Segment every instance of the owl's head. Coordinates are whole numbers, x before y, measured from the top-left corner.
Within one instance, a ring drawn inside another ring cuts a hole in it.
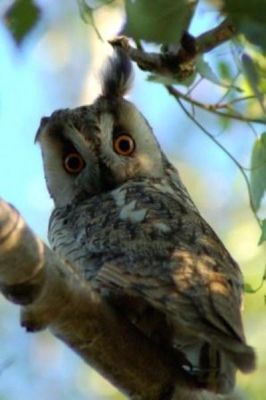
[[[123,98],[129,88],[132,78],[132,67],[129,59],[122,50],[118,49],[108,63],[102,74],[102,94],[92,105],[82,107],[72,110],[60,110],[55,112],[49,117],[43,117],[35,139],[41,146],[47,187],[57,207],[64,206],[72,202],[80,193],[84,192],[89,196],[114,189],[129,180],[141,177],[162,177],[164,168],[163,155],[147,121],[134,105]]]

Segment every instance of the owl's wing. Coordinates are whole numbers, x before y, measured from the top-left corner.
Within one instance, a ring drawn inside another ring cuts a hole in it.
[[[102,212],[102,221],[99,221],[99,210],[103,207],[100,197],[93,209],[98,209],[98,218],[87,223],[85,231],[87,251],[91,254],[98,272],[92,282],[100,289],[107,289],[114,293],[138,297],[144,299],[153,307],[163,312],[176,328],[178,339],[193,338],[210,343],[223,351],[238,368],[245,372],[254,369],[254,352],[245,342],[241,318],[242,275],[238,267],[208,224],[204,221],[195,208],[169,193],[162,192],[154,187],[150,190],[145,185],[129,189],[125,194],[118,190],[113,200],[105,204],[108,212]]]
[[[162,253],[156,255],[152,258],[144,254],[136,255],[128,252],[126,256],[118,256],[115,260],[111,257],[105,261],[96,278],[97,286],[122,296],[126,294],[144,299],[155,308],[165,313],[168,321],[174,325],[176,333],[172,343],[182,350],[192,364],[198,379],[210,390],[224,394],[232,391],[235,384],[235,364],[242,369],[250,367],[250,361],[253,356],[253,351],[245,343],[239,309],[239,297],[229,292],[234,289],[229,282],[223,281],[220,277],[210,276],[209,272],[205,270],[201,260],[197,261],[190,258],[189,253],[183,251],[181,257],[173,261],[172,268],[177,263],[176,269],[172,271],[172,275],[168,277],[167,267]],[[138,248],[144,243],[135,243]],[[128,256],[132,260],[128,266]],[[193,273],[189,270],[190,266],[194,269]]]
[[[163,251],[162,246],[169,247],[168,243],[156,242],[151,246],[142,242],[135,242],[135,251],[127,247],[125,255],[107,256],[96,278],[97,285],[118,293],[128,294],[134,296],[144,298],[153,306],[167,314],[168,319],[172,321],[179,331],[181,336],[195,336],[204,341],[208,341],[230,354],[230,357],[239,368],[244,371],[249,369],[250,356],[254,353],[245,344],[240,312],[240,294],[241,278],[235,276],[235,270],[231,277],[227,277],[219,264],[227,260],[219,260],[212,263],[204,253],[195,255],[188,248]],[[143,252],[137,252],[144,246]]]

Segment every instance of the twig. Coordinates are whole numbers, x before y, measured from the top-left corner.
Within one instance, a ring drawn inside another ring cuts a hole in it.
[[[218,146],[229,158],[237,167],[241,173],[245,181],[247,187],[249,198],[250,207],[255,218],[260,228],[262,227],[262,222],[260,218],[258,216],[253,203],[250,185],[248,178],[246,174],[245,169],[235,158],[214,136],[209,132],[208,132],[206,128],[195,119],[195,117],[190,114],[184,106],[181,101],[179,97],[175,97],[180,106],[185,113],[194,123],[194,124],[198,126],[200,130]],[[171,93],[170,88],[172,87],[166,86],[165,86],[167,90]]]
[[[226,108],[226,104],[221,105],[221,104],[214,105],[212,104],[208,104],[202,103],[196,100],[185,94],[184,94],[180,91],[172,86],[167,86],[167,88],[168,92],[176,98],[180,98],[191,104],[200,108],[206,111],[212,112],[214,114],[218,115],[222,117],[229,118],[237,120],[244,122],[251,122],[263,124],[265,125],[266,124],[266,120],[260,119],[255,119],[257,118],[252,119],[248,117],[246,117],[240,114],[237,114],[225,113],[219,110],[219,109],[223,107]]]
[[[211,50],[215,47],[234,37],[236,30],[233,26],[230,21],[226,19],[217,27],[201,35],[195,39],[194,47],[194,51],[187,51],[182,47],[175,52],[173,51],[165,53],[149,53],[144,51],[140,43],[136,42],[137,48],[130,46],[129,41],[126,37],[122,36],[110,40],[110,44],[115,47],[122,47],[132,60],[136,62],[140,68],[146,71],[168,77],[180,82],[188,78],[195,70],[195,60],[198,55],[205,53]],[[221,117],[233,119],[245,122],[250,122],[266,124],[265,119],[246,117],[236,112],[223,112],[219,110],[223,107],[228,109],[228,105],[244,99],[236,99],[227,104],[206,104],[194,99],[175,88],[168,86],[171,94],[184,100],[191,104]],[[246,100],[250,98],[246,96]]]

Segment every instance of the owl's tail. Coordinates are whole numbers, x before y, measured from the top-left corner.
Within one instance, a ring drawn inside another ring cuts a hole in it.
[[[191,365],[190,373],[195,376],[197,380],[203,388],[214,393],[225,394],[232,392],[235,386],[236,372],[237,368],[231,361],[227,355],[222,352],[216,347],[206,342],[202,342],[193,345],[183,346],[182,351]]]
[[[232,361],[236,366],[238,369],[244,373],[249,373],[253,371],[255,369],[256,365],[256,358],[254,350],[252,347],[247,345],[243,343],[239,343],[235,342],[229,348],[228,344],[224,344],[226,343],[221,344],[221,346],[224,350],[225,352]]]
[[[191,372],[196,376],[198,381],[202,384],[204,388],[210,391],[221,394],[228,394],[235,388],[235,382],[236,370],[239,369],[244,373],[251,372],[255,367],[255,357],[254,350],[250,347],[244,344],[235,343],[234,348],[229,349],[227,345],[223,352],[220,344],[216,346],[207,342],[198,342],[197,344],[185,346],[181,349],[193,367]]]

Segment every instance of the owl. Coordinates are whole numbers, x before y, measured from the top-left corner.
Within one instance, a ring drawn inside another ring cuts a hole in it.
[[[148,122],[133,104],[124,98],[132,82],[132,64],[122,49],[116,49],[102,73],[102,93],[93,104],[70,110],[59,110],[41,120],[36,139],[41,147],[47,187],[55,206],[50,219],[48,236],[52,249],[73,266],[79,275],[125,318],[158,346],[183,355],[183,368],[197,379],[205,389],[218,393],[228,393],[234,389],[236,371],[251,372],[255,366],[255,351],[246,344],[241,315],[243,280],[238,266],[207,222],[203,219],[182,182],[178,172],[163,152]]]

